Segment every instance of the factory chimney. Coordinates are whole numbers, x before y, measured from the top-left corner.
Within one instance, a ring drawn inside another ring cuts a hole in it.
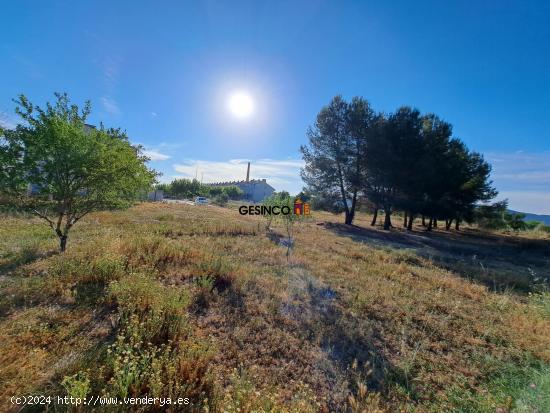
[[[250,172],[250,162],[248,162],[247,170],[246,181],[247,182],[249,182]]]

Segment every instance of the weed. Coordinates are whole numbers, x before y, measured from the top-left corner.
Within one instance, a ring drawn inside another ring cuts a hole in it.
[[[0,410],[8,410],[4,395],[37,392],[81,394],[192,397],[195,410],[264,412],[387,411],[430,411],[495,412],[496,408],[520,411],[547,411],[550,320],[548,292],[542,282],[547,273],[547,239],[527,240],[528,236],[481,234],[466,229],[460,234],[407,234],[398,230],[386,234],[369,226],[370,217],[358,212],[352,231],[332,223],[341,218],[317,211],[314,217],[329,224],[321,226],[305,221],[293,228],[293,266],[289,266],[283,250],[260,234],[261,218],[240,216],[235,208],[199,208],[185,205],[141,204],[127,211],[100,212],[85,217],[72,235],[72,248],[61,256],[44,253],[57,246],[48,228],[27,217],[6,216],[0,228],[0,272],[0,311],[2,383]],[[355,358],[371,361],[375,372],[368,376],[369,366],[351,374],[347,366]],[[208,311],[195,312],[197,294],[206,296]],[[283,223],[274,223],[274,228],[284,234]]]
[[[456,407],[457,411],[486,413],[503,412],[515,412],[519,413],[536,412],[545,412],[550,411],[550,366],[542,363],[525,360],[520,364],[506,363],[495,361],[494,371],[489,378],[486,384],[476,391],[466,391],[455,388],[448,393],[449,399]]]
[[[307,386],[302,384],[293,396],[291,401],[285,403],[281,395],[274,388],[268,389],[259,389],[255,387],[253,379],[244,371],[239,371],[236,368],[231,372],[229,385],[222,392],[222,394],[217,401],[217,411],[221,411],[229,413],[249,412],[262,413],[271,413],[296,412],[311,413],[318,412],[320,408],[315,396]]]
[[[152,343],[146,340],[148,333],[140,319],[135,314],[126,320],[121,332],[114,343],[108,349],[108,364],[110,368],[110,377],[108,381],[108,385],[104,390],[108,394],[120,397],[135,397],[147,395],[152,397],[191,398],[196,405],[207,403],[212,390],[212,381],[207,371],[212,354],[208,346],[199,342],[187,341],[178,342],[168,341],[158,345]]]
[[[220,257],[211,257],[194,266],[194,271],[197,275],[198,282],[212,283],[212,287],[216,289],[220,292],[228,288],[233,284],[235,277],[234,266],[224,259]]]
[[[71,376],[65,376],[61,384],[65,389],[68,396],[76,398],[83,399],[89,394],[90,390],[90,380],[87,372],[79,372]]]
[[[357,360],[355,359],[350,367],[349,373],[356,385],[356,389],[355,394],[348,394],[347,404],[351,413],[383,413],[381,397],[379,393],[369,391],[366,383],[373,372],[372,368],[370,368],[370,362],[365,362],[364,366],[360,369]]]
[[[542,317],[550,319],[550,292],[546,291],[545,292],[535,293],[529,293],[529,300],[532,306],[540,313]]]
[[[140,323],[140,330],[139,334],[145,341],[163,342],[167,340],[176,340],[184,334],[186,323],[185,312],[189,301],[186,293],[177,289],[163,286],[147,275],[139,274],[132,274],[112,283],[109,288],[111,300],[118,304],[121,320],[131,320],[136,316]]]
[[[204,275],[198,276],[195,280],[196,292],[194,296],[194,302],[193,306],[196,311],[200,311],[208,307],[210,302],[212,298],[215,281],[215,277],[211,275]]]

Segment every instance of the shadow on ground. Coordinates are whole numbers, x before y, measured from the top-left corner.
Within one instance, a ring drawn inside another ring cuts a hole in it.
[[[359,376],[361,381],[365,381],[369,389],[382,391],[384,386],[384,372],[392,369],[390,363],[382,357],[383,338],[379,334],[375,323],[368,319],[361,319],[354,317],[342,307],[337,292],[326,286],[318,279],[310,275],[305,269],[294,268],[289,272],[288,289],[288,300],[281,302],[280,314],[296,321],[300,326],[299,330],[306,334],[308,340],[319,345],[325,354],[330,364],[326,366],[325,374],[331,376],[340,381],[345,380],[352,391]],[[371,374],[365,375],[366,370],[371,370]],[[355,364],[357,368],[351,368]]]
[[[461,276],[484,284],[496,291],[511,289],[523,292],[528,292],[539,288],[543,285],[550,283],[550,240],[539,240],[482,233],[474,230],[464,230],[460,232],[426,231],[416,231],[410,232],[396,228],[386,232],[377,227],[367,227],[351,226],[335,223],[326,223],[325,228],[339,235],[380,248],[406,249],[421,257],[432,260],[435,264],[445,269],[453,271]]]
[[[60,252],[56,250],[52,250],[45,252],[41,252],[38,246],[29,246],[21,249],[15,253],[12,253],[4,257],[0,262],[0,276],[17,271],[21,267],[25,265],[41,259],[47,258]]]

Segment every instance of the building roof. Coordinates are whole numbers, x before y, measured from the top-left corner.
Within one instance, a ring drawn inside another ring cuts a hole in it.
[[[271,187],[267,182],[266,179],[253,179],[248,181],[244,180],[238,181],[226,181],[209,183],[205,183],[205,185],[214,186],[228,186],[235,185],[235,186],[251,184],[264,184],[268,186],[273,189],[275,188]]]
[[[267,183],[265,179],[253,179],[248,181],[244,180],[238,181],[225,181],[209,183],[205,183],[205,185],[234,185],[250,183]]]

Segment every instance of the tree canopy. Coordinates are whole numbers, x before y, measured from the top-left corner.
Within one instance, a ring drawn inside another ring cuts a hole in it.
[[[461,220],[469,219],[473,216],[476,205],[494,198],[497,194],[490,180],[491,167],[479,153],[470,151],[462,141],[452,135],[452,125],[433,114],[422,114],[416,109],[404,106],[389,114],[375,113],[364,98],[353,98],[349,104],[340,96],[335,96],[327,107],[322,108],[313,127],[308,130],[309,145],[301,147],[305,163],[302,173],[307,189],[315,198],[323,200],[320,204],[327,204],[327,199],[339,200],[345,211],[345,224],[352,224],[357,199],[365,199],[375,207],[374,225],[379,208],[385,212],[384,229],[392,227],[391,216],[394,210],[404,211],[406,228],[411,229],[414,218],[420,215],[429,217],[428,231],[438,219],[445,220],[448,229],[454,219],[457,230]]]
[[[0,129],[0,190],[8,199],[45,220],[52,228],[60,240],[60,250],[65,249],[69,231],[75,223],[92,211],[127,207],[154,183],[157,174],[146,166],[147,157],[142,154],[142,148],[131,144],[123,131],[119,129],[105,129],[102,124],[98,129],[86,125],[86,120],[91,110],[90,102],[86,102],[82,109],[71,103],[67,94],[55,94],[56,100],[55,104],[47,103],[45,108],[34,105],[22,94],[16,101],[16,112],[23,121],[12,130]]]
[[[367,100],[360,98],[354,98],[349,104],[340,96],[336,96],[318,114],[315,124],[307,130],[307,135],[310,143],[301,147],[301,151],[306,164],[302,171],[302,178],[306,183],[309,191],[319,194],[324,198],[341,205],[344,210],[346,224],[351,224],[354,218],[357,199],[364,177],[364,155],[367,138],[371,132],[375,122],[375,116]]]
[[[166,195],[170,196],[186,198],[192,198],[196,196],[206,196],[214,198],[221,197],[220,199],[234,200],[243,199],[244,193],[240,188],[235,185],[221,186],[215,186],[202,183],[196,179],[177,178],[171,182],[157,185],[157,189],[160,189],[164,191]]]

